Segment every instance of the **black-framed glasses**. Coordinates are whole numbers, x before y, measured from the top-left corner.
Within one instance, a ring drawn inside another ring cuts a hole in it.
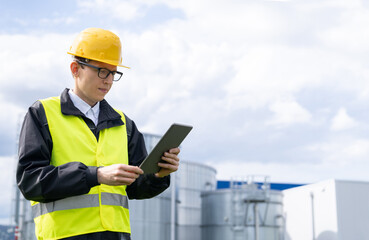
[[[76,62],[82,65],[84,65],[95,69],[98,70],[98,75],[101,79],[105,79],[110,75],[108,74],[112,74],[113,78],[113,81],[119,81],[124,73],[117,71],[111,71],[105,68],[100,68],[96,66],[83,62],[79,60],[76,60]]]

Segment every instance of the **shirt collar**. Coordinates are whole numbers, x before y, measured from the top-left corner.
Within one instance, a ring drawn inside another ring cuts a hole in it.
[[[83,100],[77,95],[72,91],[74,90],[69,90],[68,93],[72,102],[73,102],[74,106],[80,110],[83,114],[87,115],[87,113],[91,108],[95,116],[98,116],[99,111],[100,107],[100,102],[98,102],[92,107]]]
[[[119,113],[114,110],[104,98],[100,103],[99,122],[101,122],[101,129],[108,128],[115,126],[125,125],[124,124]],[[79,109],[75,107],[68,93],[69,89],[67,88],[61,93],[60,98],[61,108],[61,112],[65,115],[83,116],[83,114]]]

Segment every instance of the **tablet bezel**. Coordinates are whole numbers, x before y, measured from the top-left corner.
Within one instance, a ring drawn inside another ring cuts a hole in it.
[[[164,161],[160,158],[164,155],[163,154],[173,148],[179,147],[180,145],[192,129],[194,127],[187,125],[177,123],[173,123],[155,146],[147,157],[143,161],[139,166],[144,172],[144,174],[149,174],[156,173],[160,171],[160,167],[158,165],[159,162]]]

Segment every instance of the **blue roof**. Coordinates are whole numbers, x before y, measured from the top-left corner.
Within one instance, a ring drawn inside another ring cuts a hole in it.
[[[287,189],[296,187],[306,185],[304,184],[300,184],[282,183],[270,183],[270,189],[274,190],[278,190],[281,191]],[[226,189],[230,188],[230,185],[231,181],[217,181],[217,189]],[[262,185],[262,183],[256,182],[258,185]],[[239,185],[242,183],[240,182],[236,183]]]

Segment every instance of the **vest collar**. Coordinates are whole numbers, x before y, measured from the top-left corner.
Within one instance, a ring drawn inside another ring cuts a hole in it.
[[[100,110],[98,122],[98,126],[100,123],[103,125],[102,128],[108,128],[113,126],[122,125],[124,124],[119,113],[116,112],[109,104],[104,98],[100,103]],[[84,117],[84,115],[80,110],[75,107],[68,93],[69,89],[67,87],[62,93],[60,97],[61,107],[61,112],[65,115],[69,115],[80,116]]]

